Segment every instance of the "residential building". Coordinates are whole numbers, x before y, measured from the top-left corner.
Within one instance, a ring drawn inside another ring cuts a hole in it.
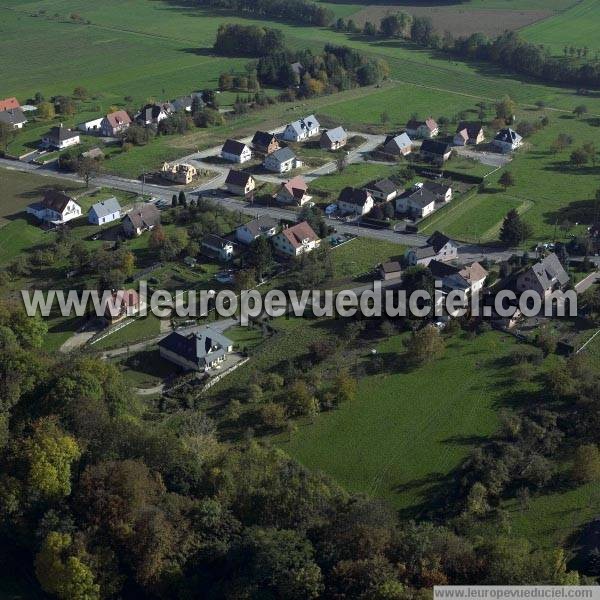
[[[405,156],[411,153],[413,143],[408,134],[406,132],[393,136],[387,136],[382,147],[383,152],[395,156]]]
[[[179,112],[184,111],[190,113],[192,112],[192,108],[195,103],[199,110],[204,108],[205,104],[203,100],[201,92],[194,92],[194,93],[184,96],[178,98],[174,100],[170,103],[174,112]]]
[[[44,137],[42,139],[42,146],[46,148],[60,150],[76,145],[80,144],[80,135],[76,132],[64,127],[61,122],[60,126],[51,128],[50,132]]]
[[[452,187],[448,184],[436,181],[428,181],[423,184],[423,188],[427,190],[432,193],[435,197],[437,201],[442,202],[448,202],[452,200]]]
[[[144,106],[136,116],[135,114],[135,121],[144,126],[156,125],[169,116],[173,110],[171,103],[152,103]]]
[[[268,216],[259,216],[247,223],[236,228],[235,233],[236,239],[243,244],[248,245],[252,243],[260,237],[266,237],[270,238],[276,234],[279,224],[278,220],[275,219]]]
[[[337,128],[330,129],[323,132],[320,139],[320,147],[327,150],[334,151],[346,145],[347,141],[347,134],[343,127],[335,127]]]
[[[437,231],[426,241],[425,246],[408,249],[405,254],[405,260],[409,266],[419,265],[428,266],[432,260],[444,262],[458,258],[458,248],[455,243],[446,236]]]
[[[21,108],[19,101],[14,97],[10,97],[0,100],[0,111],[6,111],[13,110]]]
[[[139,312],[140,306],[140,299],[138,293],[132,289],[127,290],[118,290],[113,292],[111,298],[107,303],[104,314],[105,320],[111,325],[127,317],[133,316]]]
[[[92,224],[100,226],[117,220],[121,218],[121,208],[119,202],[115,196],[93,204],[88,213],[88,222]]]
[[[477,262],[461,267],[457,267],[435,259],[429,262],[428,268],[436,280],[441,281],[443,290],[447,292],[454,290],[462,291],[466,294],[470,294],[478,293],[483,287],[488,272]]]
[[[107,137],[115,137],[126,131],[132,123],[131,117],[129,115],[125,110],[120,110],[108,114],[103,118],[100,127],[100,135]]]
[[[221,150],[221,156],[223,159],[231,162],[242,163],[249,161],[252,157],[251,149],[245,144],[236,140],[231,139],[227,139],[224,144]]]
[[[77,126],[78,130],[84,133],[91,135],[95,135],[99,133],[101,128],[102,123],[105,117],[99,117],[82,123]]]
[[[223,262],[227,262],[233,258],[234,250],[233,243],[230,241],[216,234],[206,234],[202,240],[201,245],[201,252],[210,258],[212,258]]]
[[[454,145],[461,146],[472,145],[476,145],[481,143],[485,140],[484,129],[480,122],[470,122],[462,121],[458,125],[454,139]]]
[[[13,129],[13,130],[22,129],[27,120],[22,109],[20,108],[13,109],[9,109],[5,111],[0,111],[0,123],[4,123]]]
[[[253,137],[251,144],[253,149],[258,152],[265,154],[269,154],[279,149],[280,145],[274,134],[262,131],[257,131]]]
[[[412,138],[429,139],[435,137],[439,134],[439,128],[437,123],[433,118],[429,117],[423,121],[411,119],[407,124],[406,129],[406,133]]]
[[[395,206],[396,212],[407,215],[414,219],[420,219],[425,217],[434,212],[435,208],[435,204],[437,200],[435,194],[423,187],[419,187],[403,194],[397,197]]]
[[[187,185],[193,182],[198,173],[196,167],[187,163],[171,163],[165,162],[161,169],[161,176],[167,180],[178,184]]]
[[[404,258],[407,266],[413,266],[419,265],[427,267],[431,261],[436,258],[436,253],[432,246],[424,245],[426,246],[410,248],[406,250]]]
[[[294,142],[302,141],[319,134],[320,124],[314,115],[311,115],[293,122],[287,125],[282,136],[284,140]]]
[[[82,212],[80,205],[74,199],[63,192],[59,192],[55,190],[47,190],[41,202],[30,204],[27,208],[27,213],[33,215],[40,221],[59,225],[81,216]]]
[[[442,164],[450,158],[452,151],[452,147],[447,143],[429,139],[425,139],[421,146],[420,155],[423,160],[426,160],[438,165]]]
[[[160,213],[158,208],[152,203],[147,203],[136,207],[123,218],[122,225],[124,232],[128,237],[135,237],[140,235],[146,231],[152,230],[155,226],[160,224]]]
[[[389,261],[383,263],[379,265],[378,269],[381,279],[385,281],[400,279],[402,274],[402,268],[400,262],[396,261]]]
[[[320,245],[320,240],[314,231],[305,220],[290,227],[286,227],[272,238],[274,248],[280,254],[291,257],[296,257],[313,250]]]
[[[227,354],[233,352],[233,342],[221,333],[211,327],[205,327],[199,331],[187,334],[174,331],[158,342],[160,356],[166,360],[186,370],[202,372],[203,373],[210,369],[219,367],[225,359]]]
[[[264,168],[270,171],[280,173],[286,172],[302,166],[302,162],[297,159],[293,151],[288,147],[284,147],[266,156],[263,164]]]
[[[296,176],[285,182],[282,182],[279,190],[274,196],[277,202],[284,204],[294,204],[300,206],[302,206],[307,203],[313,198],[307,194],[307,185],[303,177],[299,176]]]
[[[337,202],[338,210],[343,214],[349,214],[358,216],[362,216],[370,212],[374,205],[373,196],[365,189],[360,189],[349,187],[344,187],[340,193]]]
[[[236,195],[247,196],[254,192],[256,185],[255,179],[249,174],[243,171],[237,171],[232,169],[229,172],[225,181],[225,188],[231,193]]]
[[[503,153],[508,153],[514,151],[522,145],[524,139],[517,132],[510,128],[504,128],[499,131],[492,141],[492,146],[493,146]]]
[[[377,181],[371,182],[364,186],[364,189],[370,193],[376,201],[386,202],[392,200],[397,196],[399,191],[397,185],[389,179],[385,178]]]
[[[569,276],[555,253],[550,253],[544,258],[526,270],[517,277],[516,288],[521,293],[529,290],[537,292],[542,298],[546,298],[549,294],[556,290],[564,288],[569,281]]]

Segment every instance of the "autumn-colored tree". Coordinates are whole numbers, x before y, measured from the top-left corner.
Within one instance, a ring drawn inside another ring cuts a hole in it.
[[[133,274],[135,267],[135,257],[133,253],[129,251],[124,253],[120,268],[127,277],[129,277]]]
[[[151,248],[158,249],[163,247],[166,239],[166,235],[161,225],[160,224],[155,226],[151,232],[149,241],[149,245]]]
[[[597,445],[593,444],[586,444],[578,447],[574,457],[571,474],[573,480],[579,483],[587,483],[600,481],[600,452]]]
[[[406,359],[408,363],[416,366],[424,364],[437,358],[443,353],[444,347],[444,342],[440,333],[439,329],[432,325],[428,325],[423,328],[413,333],[413,334],[406,343]]]
[[[54,105],[49,102],[41,102],[38,106],[37,114],[40,119],[45,120],[50,120],[55,118],[55,110]]]

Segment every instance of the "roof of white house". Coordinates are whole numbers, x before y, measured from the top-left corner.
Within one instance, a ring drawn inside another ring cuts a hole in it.
[[[112,214],[121,210],[121,207],[116,197],[112,197],[103,201],[96,203],[90,208],[90,212],[94,212],[98,218],[101,218]]]
[[[302,134],[306,130],[311,130],[320,127],[320,124],[314,115],[310,115],[306,117],[293,122],[288,125],[288,127],[292,127],[298,135]]]

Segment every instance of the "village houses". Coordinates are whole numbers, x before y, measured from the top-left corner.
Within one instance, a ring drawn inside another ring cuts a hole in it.
[[[288,147],[284,147],[266,156],[263,164],[264,168],[272,172],[281,173],[289,171],[302,166],[302,162],[297,159],[293,151]]]
[[[254,151],[264,154],[269,154],[279,149],[280,145],[275,135],[264,131],[257,131],[253,136],[251,144]]]
[[[408,249],[405,254],[405,260],[409,266],[419,265],[428,266],[432,259],[444,262],[450,261],[458,258],[458,246],[449,238],[436,230],[427,240],[425,245],[421,247],[416,247]]]
[[[287,125],[282,136],[284,140],[292,142],[298,142],[303,141],[311,137],[318,135],[320,128],[320,124],[314,115],[309,116],[298,120]]]
[[[373,197],[370,192],[364,189],[360,189],[349,187],[344,187],[340,193],[337,202],[338,210],[343,214],[349,214],[358,216],[362,216],[370,212],[374,205]]]
[[[27,208],[27,213],[32,215],[42,222],[50,223],[56,225],[60,225],[81,216],[82,212],[80,205],[71,197],[65,193],[54,190],[47,190],[41,202],[30,204]]]
[[[51,129],[42,139],[42,147],[49,149],[62,150],[80,143],[80,134],[67,128],[61,123],[59,126],[53,127]]]
[[[152,203],[147,203],[136,207],[125,216],[122,222],[123,231],[127,237],[136,237],[160,224],[160,213],[157,207]]]
[[[208,257],[224,262],[228,262],[233,258],[234,252],[234,247],[232,241],[215,234],[206,234],[203,238],[201,244],[201,252]]]
[[[20,108],[12,108],[4,111],[0,111],[0,123],[4,123],[14,130],[22,129],[25,124],[27,123],[27,119],[22,109]]]
[[[510,128],[504,128],[499,131],[492,141],[492,146],[503,153],[508,153],[514,151],[522,145],[524,139],[517,132]]]
[[[88,223],[99,226],[121,219],[121,207],[117,198],[112,197],[105,200],[93,204],[88,213]]]
[[[233,194],[243,196],[248,196],[253,193],[256,187],[256,181],[250,174],[243,171],[238,171],[231,169],[228,174],[225,181],[225,186],[228,191]]]
[[[236,239],[241,243],[247,245],[251,244],[260,237],[270,238],[276,234],[279,224],[278,220],[268,216],[259,216],[254,219],[236,228],[235,233]]]
[[[383,144],[382,149],[383,152],[394,156],[408,156],[412,151],[412,147],[413,143],[408,134],[406,132],[393,136],[387,136]]]
[[[286,227],[272,238],[274,248],[280,254],[290,257],[296,257],[309,252],[320,246],[320,240],[314,231],[305,220],[292,226]]]
[[[165,162],[161,169],[161,176],[165,179],[174,183],[184,185],[188,185],[193,182],[198,173],[196,167],[187,163],[171,163]]]
[[[231,139],[227,139],[221,149],[221,157],[225,160],[237,163],[243,163],[252,159],[252,150],[245,144],[236,140]]]
[[[393,200],[399,194],[398,186],[389,179],[386,178],[365,184],[364,189],[371,194],[376,201],[385,202]]]
[[[532,291],[536,292],[543,298],[545,298],[554,291],[564,288],[569,281],[569,276],[555,253],[551,253],[527,269],[517,277],[516,288],[518,292]]]
[[[346,132],[343,127],[335,127],[337,128],[330,129],[323,132],[320,139],[320,148],[332,151],[337,150],[346,145],[348,140]]]
[[[439,127],[437,123],[433,118],[429,117],[423,121],[412,119],[406,124],[406,132],[411,138],[428,139],[435,137],[439,134]]]
[[[469,122],[461,121],[458,126],[454,138],[454,145],[458,146],[475,145],[482,143],[485,139],[484,130],[482,124],[479,122]]]
[[[303,177],[299,176],[296,176],[285,182],[282,182],[279,190],[275,193],[274,197],[277,202],[284,204],[302,206],[311,201],[312,196],[308,195],[307,192],[308,187]]]
[[[125,110],[120,110],[108,114],[103,118],[100,124],[100,135],[106,137],[115,137],[126,131],[132,123],[131,117],[129,115]]]

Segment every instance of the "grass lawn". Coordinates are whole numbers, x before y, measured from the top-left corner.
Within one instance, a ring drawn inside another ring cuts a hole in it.
[[[255,327],[235,326],[226,331],[225,334],[229,339],[233,341],[237,348],[252,352],[256,348],[264,341],[261,330]]]
[[[149,347],[148,349],[132,354],[124,358],[115,359],[114,362],[119,365],[125,377],[129,384],[136,388],[148,388],[160,385],[167,378],[173,375],[176,371],[173,365],[160,358],[159,350],[155,347]]]
[[[104,350],[112,348],[118,348],[133,344],[151,338],[160,334],[160,320],[150,312],[147,316],[134,319],[131,323],[95,343],[90,347],[95,350]]]
[[[291,440],[287,435],[276,438],[279,445],[308,468],[325,471],[350,490],[385,498],[396,507],[412,513],[427,505],[431,493],[444,483],[472,447],[494,431],[497,423],[496,409],[523,389],[528,390],[536,386],[515,384],[501,360],[517,346],[512,337],[490,332],[472,339],[451,338],[441,359],[412,372],[400,372],[397,368],[361,379],[356,400],[332,412],[319,415],[314,423],[301,426]],[[403,350],[403,336],[398,335],[378,345],[379,355],[394,364]]]

